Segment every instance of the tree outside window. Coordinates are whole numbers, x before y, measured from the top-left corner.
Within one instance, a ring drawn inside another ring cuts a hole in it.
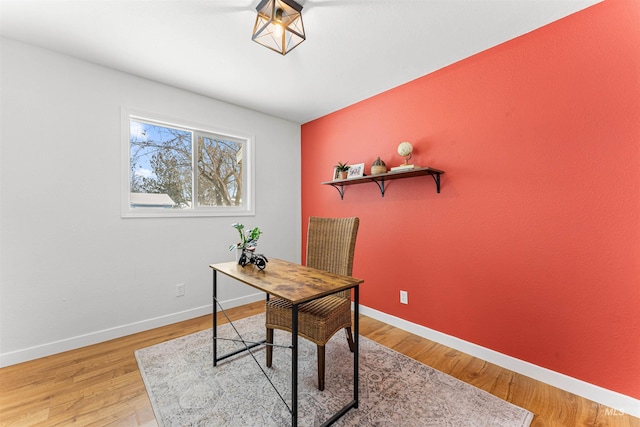
[[[131,116],[129,122],[129,207],[130,211],[168,209],[175,211],[202,210],[203,212],[228,208],[242,208],[248,211],[245,194],[247,181],[245,166],[248,141],[244,139],[155,121]]]

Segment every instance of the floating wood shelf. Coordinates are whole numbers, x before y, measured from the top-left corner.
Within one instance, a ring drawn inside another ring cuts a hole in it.
[[[422,168],[417,168],[400,171],[389,172],[381,174],[371,175],[355,178],[334,180],[320,183],[323,185],[329,185],[337,189],[342,200],[344,196],[344,187],[350,185],[360,184],[368,182],[373,182],[379,187],[382,197],[384,197],[385,189],[385,181],[399,179],[410,178],[429,175],[433,178],[436,185],[437,193],[440,193],[440,178],[441,174],[444,174],[444,171],[427,167]]]

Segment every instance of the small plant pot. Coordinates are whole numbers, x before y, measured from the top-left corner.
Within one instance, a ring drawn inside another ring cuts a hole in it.
[[[339,174],[339,178],[342,179],[347,179],[348,173],[348,171],[340,171]]]

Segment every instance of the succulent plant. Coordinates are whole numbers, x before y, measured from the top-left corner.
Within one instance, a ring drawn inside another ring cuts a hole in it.
[[[336,167],[338,171],[342,172],[350,170],[348,169],[351,167],[346,164],[349,162],[343,162],[345,163],[338,162],[338,164],[334,167]]]

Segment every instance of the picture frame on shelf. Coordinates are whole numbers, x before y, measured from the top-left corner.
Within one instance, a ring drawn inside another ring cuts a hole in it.
[[[337,166],[336,165],[333,169],[333,173],[332,180],[337,180],[341,179],[340,176],[340,171],[339,171]]]
[[[357,163],[359,164],[354,164],[349,168],[348,173],[348,179],[356,178],[360,178],[364,176],[364,163]]]

